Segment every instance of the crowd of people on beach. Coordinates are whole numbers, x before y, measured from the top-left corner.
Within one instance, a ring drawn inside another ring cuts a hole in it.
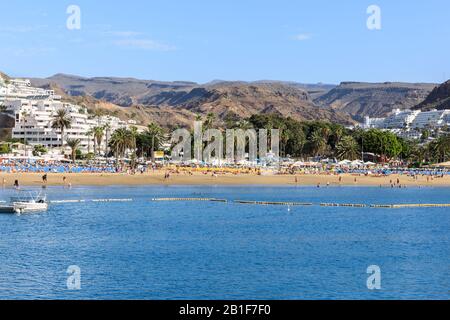
[[[100,164],[78,165],[64,163],[58,162],[49,163],[43,162],[29,162],[20,160],[18,161],[12,161],[0,163],[0,172],[11,173],[115,173],[120,172],[121,167],[117,167],[110,164]]]
[[[196,166],[168,165],[164,166],[160,165],[146,163],[133,166],[124,162],[115,163],[114,161],[97,163],[83,163],[75,164],[55,161],[51,162],[20,160],[10,160],[6,161],[0,161],[0,172],[7,173],[111,173],[122,173],[133,174],[151,172],[159,169],[168,170],[173,173],[190,173],[194,172],[206,174],[220,175],[223,174],[252,174],[261,175],[263,171],[276,171],[276,174],[288,174],[337,175],[344,174],[361,175],[384,176],[396,175],[442,177],[450,174],[450,170],[439,168],[414,168],[392,167],[357,167],[335,166],[326,166],[310,168],[276,167],[272,168],[250,167],[222,167]]]
[[[131,174],[140,173],[144,173],[156,167],[154,165],[140,164],[132,168],[127,163],[121,163],[117,164],[113,162],[91,163],[80,164],[66,163],[56,161],[50,162],[46,162],[36,161],[32,162],[25,160],[15,160],[13,161],[10,160],[6,161],[0,162],[0,172],[7,173],[82,173],[127,173]]]

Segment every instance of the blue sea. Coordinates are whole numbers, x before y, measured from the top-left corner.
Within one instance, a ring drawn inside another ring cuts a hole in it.
[[[86,200],[80,203],[52,203],[48,212],[29,215],[0,215],[0,299],[450,299],[450,208],[374,209],[370,208],[261,206],[234,204],[233,200],[286,201],[321,203],[354,203],[377,204],[410,203],[450,203],[450,188],[417,188],[401,189],[350,187],[315,188],[311,187],[239,186],[152,186],[138,187],[114,186],[110,187],[75,187],[71,189],[50,186],[47,190],[49,201]],[[217,198],[231,201],[227,203],[199,202],[156,202],[151,199],[160,197]],[[367,267],[378,265],[381,290],[369,290]],[[69,266],[77,266],[79,270],[80,290],[69,290],[67,284]],[[0,189],[0,200],[8,200],[16,191]],[[94,199],[130,199],[130,202],[93,202]]]

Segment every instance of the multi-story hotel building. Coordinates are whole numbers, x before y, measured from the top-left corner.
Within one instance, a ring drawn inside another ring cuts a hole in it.
[[[421,136],[417,133],[424,129],[441,129],[446,126],[450,128],[450,110],[437,110],[425,111],[423,112],[419,110],[400,110],[396,109],[387,118],[374,118],[366,117],[363,127],[367,129],[373,128],[390,130],[395,133],[403,137],[410,138],[416,138]]]
[[[54,90],[47,90],[39,88],[32,87],[30,81],[25,79],[17,79],[5,80],[0,77],[0,102],[11,99],[27,99],[34,100],[47,99],[58,100],[62,98],[55,95]]]
[[[104,131],[103,141],[100,146],[101,154],[104,154],[106,149],[106,140],[109,139],[113,132],[119,128],[128,127],[128,123],[116,117],[108,116],[103,116],[95,119],[87,113],[86,108],[61,101],[61,97],[55,95],[53,91],[36,88],[33,88],[28,80],[10,80],[8,84],[0,86],[0,102],[5,106],[7,111],[15,120],[15,125],[12,131],[12,137],[23,140],[30,145],[42,145],[48,149],[60,148],[62,143],[61,129],[52,128],[53,119],[58,110],[65,109],[71,121],[70,128],[64,129],[64,141],[71,139],[80,139],[81,143],[79,148],[82,153],[93,152],[94,138],[90,132],[93,128],[107,125],[108,129]]]

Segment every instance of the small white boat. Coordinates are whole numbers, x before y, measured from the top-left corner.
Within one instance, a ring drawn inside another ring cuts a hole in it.
[[[16,197],[12,197],[9,204],[4,206],[0,206],[0,213],[8,213],[17,214],[32,213],[43,212],[48,210],[48,203],[46,199],[46,195],[42,195],[41,193],[37,192],[20,192],[20,195]]]

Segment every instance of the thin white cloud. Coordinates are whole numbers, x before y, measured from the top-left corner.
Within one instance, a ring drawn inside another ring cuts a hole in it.
[[[0,52],[5,55],[12,55],[18,57],[24,57],[45,56],[51,54],[57,51],[57,49],[52,47],[27,47],[23,48],[9,47],[2,47],[1,49],[0,47]]]
[[[305,33],[300,33],[302,34],[298,34],[294,36],[294,40],[299,41],[306,41],[311,39],[313,35]]]
[[[142,35],[142,33],[141,32],[129,31],[110,31],[112,32],[108,32],[108,34],[119,37],[134,37]]]
[[[112,43],[115,45],[121,47],[138,49],[152,51],[171,51],[176,50],[176,47],[156,41],[149,39],[120,39],[122,40],[117,40]]]
[[[22,25],[18,25],[20,26],[14,26],[0,27],[0,32],[13,33],[27,33],[39,31],[48,27],[46,25],[28,26]]]
[[[176,47],[156,40],[150,39],[142,32],[135,31],[131,30],[110,30],[105,32],[105,34],[111,37],[112,44],[116,46],[124,48],[151,51],[171,51],[176,50]]]

